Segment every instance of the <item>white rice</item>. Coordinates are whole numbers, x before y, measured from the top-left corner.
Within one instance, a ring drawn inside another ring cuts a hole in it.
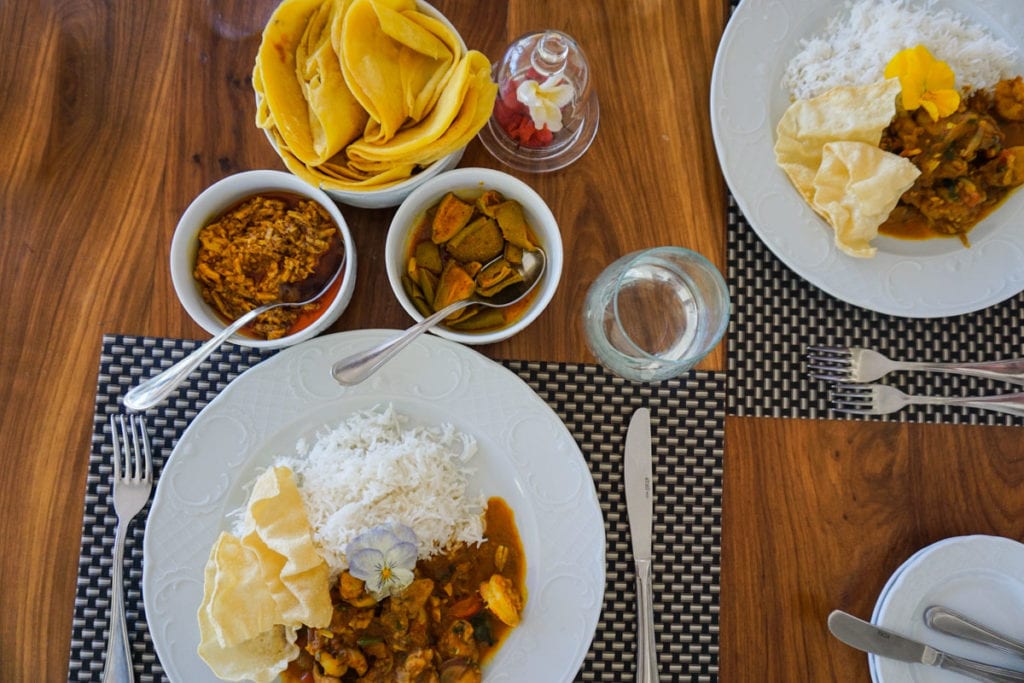
[[[311,446],[303,440],[296,445],[296,455],[279,457],[276,463],[292,469],[314,532],[314,541],[328,562],[333,576],[347,568],[344,552],[346,545],[357,535],[380,524],[399,522],[413,529],[420,542],[420,559],[439,553],[454,542],[478,543],[483,540],[484,497],[467,494],[468,481],[473,471],[467,466],[476,452],[476,440],[446,424],[439,427],[410,426],[410,420],[389,405],[351,415],[339,425],[317,436]]]
[[[813,98],[839,85],[864,85],[882,80],[885,65],[900,50],[924,44],[936,58],[949,64],[956,76],[958,88],[979,90],[992,86],[1001,79],[1014,76],[1014,65],[1019,56],[1015,49],[965,17],[948,9],[936,9],[933,2],[921,0],[859,0],[845,3],[847,11],[831,20],[823,34],[801,42],[802,49],[790,62],[783,77],[783,84],[794,100]]]

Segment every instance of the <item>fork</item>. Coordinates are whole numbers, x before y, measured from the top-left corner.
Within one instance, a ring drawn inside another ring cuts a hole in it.
[[[124,610],[123,581],[123,552],[129,524],[145,505],[151,493],[153,479],[151,450],[144,417],[133,413],[126,422],[125,415],[110,416],[110,423],[113,451],[113,479],[112,494],[117,523],[113,553],[111,596],[111,604],[105,665],[102,683],[134,683],[134,675]]]
[[[942,405],[963,406],[996,411],[1024,417],[1024,392],[998,395],[958,397],[909,395],[891,386],[879,384],[837,384],[830,390],[830,399],[833,411],[864,415],[880,415],[892,413],[912,404],[927,405]]]
[[[807,350],[807,367],[812,378],[826,381],[841,382],[872,382],[893,371],[908,370],[937,371],[1000,380],[1007,382],[1024,384],[1024,359],[1013,359],[994,361],[962,363],[908,362],[895,361],[870,349],[820,346],[809,346]]]

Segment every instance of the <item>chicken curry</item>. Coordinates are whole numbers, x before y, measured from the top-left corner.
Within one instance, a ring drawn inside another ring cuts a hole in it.
[[[299,633],[300,655],[282,675],[284,683],[380,683],[401,681],[411,683],[481,683],[481,666],[500,646],[507,634],[518,625],[525,598],[525,557],[511,508],[500,498],[489,499],[485,519],[486,540],[478,545],[459,545],[442,554],[417,562],[414,582],[401,593],[378,602],[366,590],[363,582],[344,571],[331,589],[333,615],[329,629],[302,628]]]
[[[914,185],[902,195],[899,203],[879,229],[881,234],[908,239],[925,239],[933,237],[957,237],[968,246],[967,233],[1006,198],[1013,189],[1024,183],[1024,80],[1019,77],[1000,81],[992,90],[978,91],[962,101],[957,111],[934,122],[923,108],[908,112],[901,108],[881,139],[881,148],[909,159],[922,171]]]

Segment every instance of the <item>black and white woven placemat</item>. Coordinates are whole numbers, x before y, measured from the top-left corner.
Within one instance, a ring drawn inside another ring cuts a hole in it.
[[[693,373],[687,379],[655,385],[634,385],[613,377],[596,366],[512,361],[501,363],[526,381],[558,414],[575,437],[590,465],[605,521],[607,579],[603,610],[592,645],[576,680],[616,683],[633,678],[635,643],[634,577],[621,473],[623,443],[628,417],[636,407],[649,406],[654,426],[656,495],[654,541],[654,582],[656,625],[662,679],[676,681],[718,681],[718,601],[721,534],[722,451],[726,400],[726,376],[722,373]],[[190,352],[197,344],[191,341],[105,335],[100,360],[70,656],[69,681],[97,681],[103,668],[109,605],[111,555],[116,519],[109,497],[111,476],[108,416],[119,411],[119,397],[140,378]],[[146,414],[158,475],[186,426],[229,381],[270,355],[230,345],[213,354],[188,384],[161,406]],[[166,680],[150,639],[147,623],[161,616],[144,614],[141,591],[143,523],[141,514],[130,528],[125,553],[126,610],[137,680],[143,683]]]
[[[846,418],[828,410],[828,384],[807,377],[803,359],[808,345],[855,346],[877,349],[898,360],[953,362],[996,360],[1024,356],[1024,294],[977,313],[939,319],[908,319],[876,313],[843,302],[818,289],[785,266],[761,241],[730,197],[728,224],[728,273],[733,308],[728,337],[729,415],[754,416],[888,420],[911,422],[1004,425],[1024,425],[1024,418],[970,408],[932,407],[910,407],[884,417]],[[1024,391],[1024,386],[939,373],[892,373],[881,381],[913,394],[961,396]]]

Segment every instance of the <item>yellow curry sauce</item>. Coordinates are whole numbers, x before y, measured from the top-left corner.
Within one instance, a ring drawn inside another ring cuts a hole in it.
[[[502,498],[491,497],[485,515],[485,542],[477,546],[461,544],[442,554],[417,562],[414,582],[399,595],[376,602],[365,590],[363,582],[344,572],[331,590],[334,612],[329,629],[301,628],[299,635],[300,655],[282,675],[284,683],[381,683],[401,680],[461,683],[479,683],[482,676],[480,666],[497,651],[513,628],[495,616],[505,600],[516,604],[517,617],[526,599],[525,579],[526,560],[512,510]],[[496,596],[488,589],[486,601],[481,587],[495,585],[504,583],[503,595]]]
[[[978,91],[961,101],[959,108],[950,115],[933,121],[923,108],[909,113],[900,107],[893,121],[883,134],[881,148],[910,159],[922,173],[878,230],[882,234],[907,239],[927,239],[935,237],[956,237],[968,246],[968,232],[1003,201],[1016,188],[1024,183],[1024,81],[1019,77],[1000,81],[992,90]]]

